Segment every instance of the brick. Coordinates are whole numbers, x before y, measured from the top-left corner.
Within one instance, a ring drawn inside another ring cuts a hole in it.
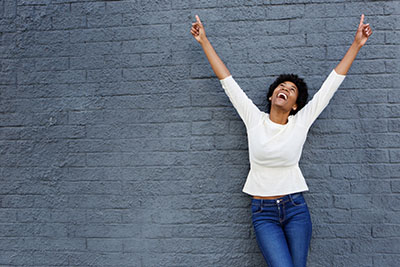
[[[88,225],[88,224],[79,225],[75,226],[71,233],[72,237],[84,237],[88,239],[88,250],[98,250],[95,248],[101,248],[101,246],[95,244],[97,239],[100,243],[105,245],[109,242],[110,245],[115,245],[119,247],[121,244],[121,238],[126,238],[138,236],[140,233],[140,228],[134,227],[136,225],[128,224],[93,224]],[[119,251],[123,250],[121,246],[118,250]]]
[[[26,72],[34,68],[35,64],[36,63],[34,59],[27,59],[18,61],[14,59],[4,59],[3,62],[1,70],[4,72],[16,71],[20,70],[18,71]]]
[[[212,136],[195,136],[191,138],[190,143],[190,149],[195,150],[213,150],[215,147],[217,142],[214,142],[214,137]]]
[[[133,267],[139,266],[142,259],[142,256],[135,253],[106,253],[98,251],[99,252],[90,252],[87,251],[83,252],[73,252],[69,254],[68,259],[70,264],[77,266],[81,265],[85,266],[90,265],[110,265],[117,264],[123,266],[135,266]]]
[[[100,224],[111,223],[117,224],[118,223],[122,223],[122,218],[124,211],[122,210],[110,210],[103,209],[99,210],[87,210],[85,218],[85,220],[80,222],[85,223],[96,223]]]
[[[61,58],[57,58],[43,59],[37,62],[36,61],[35,67],[37,71],[67,71],[69,67],[68,64],[69,66],[68,58],[63,57]]]
[[[362,180],[364,181],[359,181],[351,182],[351,193],[361,194],[365,194],[366,192],[373,193],[380,193],[384,194],[387,193],[391,193],[390,183],[386,181],[382,180],[378,181],[370,180]]]
[[[68,232],[67,231],[67,227],[65,224],[47,223],[48,224],[42,223],[38,224],[30,223],[31,224],[23,223],[14,223],[12,224],[2,224],[2,228],[0,233],[2,237],[23,237],[29,234],[30,235],[36,237],[48,237],[63,238],[67,237]]]
[[[386,212],[382,211],[382,209],[374,209],[368,210],[362,209],[360,210],[353,210],[352,213],[352,220],[357,222],[361,222],[364,224],[370,225],[375,224],[380,224],[385,223],[385,220]]]
[[[17,77],[16,73],[10,72],[2,72],[1,74],[0,83],[1,85],[5,85],[16,84],[17,79],[18,75]]]
[[[91,208],[114,209],[124,209],[136,206],[137,203],[134,202],[138,199],[133,198],[135,197],[117,196],[109,196],[105,200],[103,195],[78,195],[76,196],[70,196],[68,199],[68,208]]]
[[[89,82],[115,82],[121,80],[122,76],[122,71],[117,69],[104,69],[100,70],[90,70],[86,71],[87,77],[86,75],[86,80]]]
[[[255,35],[263,36],[267,35],[289,33],[289,21],[248,21],[231,22],[227,22],[217,22],[210,25],[207,29],[207,35],[212,36],[217,36],[218,38],[227,36],[231,37],[232,33],[239,30],[246,36],[257,36]]]
[[[221,135],[228,132],[229,122],[227,121],[213,121],[209,122],[193,122],[192,124],[192,128],[191,133],[194,135]]]
[[[386,5],[382,3],[369,2],[365,3],[352,3],[346,2],[345,5],[345,9],[343,13],[340,15],[345,16],[349,16],[349,17],[358,15],[359,20],[361,16],[361,14],[365,14],[364,23],[370,23],[370,20],[373,16],[382,15],[384,14],[384,8]],[[372,21],[371,24],[372,26]]]
[[[162,24],[166,21],[169,21],[171,23],[188,22],[188,20],[193,18],[194,21],[194,17],[190,16],[187,11],[181,10],[167,10],[166,9],[159,11],[155,12],[154,10],[144,12],[141,10],[137,12],[127,13],[129,14],[123,14],[122,21],[122,25],[126,26],[137,25]],[[200,14],[202,21],[206,21],[202,15]],[[190,23],[188,28],[190,30]]]
[[[274,1],[270,3],[273,4],[280,4],[278,5],[285,4],[294,4],[305,3],[309,3],[313,1],[309,0],[274,0]],[[264,3],[265,3],[270,1],[264,1]]]
[[[7,1],[3,1],[3,15],[2,17],[8,18],[12,18],[16,17],[17,13],[17,5],[16,1],[10,0],[5,0]]]
[[[345,11],[345,4],[343,3],[331,3],[317,4],[311,3],[306,5],[305,6],[305,10],[304,15],[307,19],[308,17],[315,18],[319,18],[334,17],[341,16]],[[311,1],[314,2],[316,1]]]
[[[141,2],[140,0],[141,8],[142,10],[147,11],[160,11],[167,10],[171,9],[171,2],[166,0],[162,0],[158,1],[155,3],[151,3],[142,0]]]
[[[111,38],[107,29],[78,29],[74,30],[70,30],[70,39],[72,43],[97,42],[106,41],[110,41]]]
[[[93,69],[97,69],[104,68],[105,66],[104,60],[104,56],[89,56],[85,57],[72,57],[68,60],[70,60],[70,68],[73,69],[84,69],[88,70]]]
[[[263,53],[259,50],[255,50],[249,51],[249,58],[250,62],[255,62],[259,64],[264,63],[268,63],[273,61],[282,60],[290,62],[299,58],[308,59],[306,58],[321,59],[325,59],[325,49],[321,48],[312,48],[306,47],[304,48],[289,48],[275,49],[273,53]]]
[[[64,31],[60,30],[62,31],[48,31],[38,32],[34,34],[34,37],[35,43],[44,45],[49,44],[63,42],[70,40],[70,32],[68,31]]]
[[[114,54],[119,54],[123,52],[123,44],[120,42],[94,42],[92,43],[87,43],[80,45],[81,44],[77,44],[75,45],[84,47],[85,51],[84,55],[87,56],[109,55]],[[75,56],[80,56],[80,54],[78,55],[72,55]]]
[[[104,14],[105,12],[106,3],[104,2],[88,2],[82,3],[76,2],[78,3],[71,3],[70,6],[71,10],[71,14],[76,15],[87,15],[100,14]]]
[[[350,185],[348,181],[337,180],[329,179],[329,181],[324,179],[309,179],[311,177],[309,176],[308,175],[306,180],[309,187],[314,189],[311,190],[316,193],[329,193],[333,194],[336,192],[346,193],[349,194],[350,192]],[[324,176],[320,177],[324,178]]]
[[[384,237],[388,238],[389,237],[398,237],[399,235],[399,225],[377,225],[372,228],[372,236],[375,238]]]
[[[376,16],[374,24],[375,29],[378,30],[398,30],[399,28],[399,18],[398,16],[394,16],[388,15],[390,16]]]
[[[24,223],[33,222],[51,222],[51,215],[48,211],[47,209],[30,209],[27,208],[23,209],[19,209],[16,213],[16,217],[18,222]],[[12,218],[8,216],[7,216],[10,220]]]
[[[289,32],[292,34],[307,33],[307,44],[309,41],[311,45],[314,45],[319,43],[320,42],[330,42],[331,39],[320,38],[325,35],[321,33],[325,32],[326,24],[325,20],[313,18],[311,19],[291,20],[289,23]],[[335,41],[341,41],[336,38],[332,38],[332,42]],[[313,39],[312,36],[316,36]]]
[[[252,37],[252,43],[249,44],[246,40],[243,40],[233,43],[232,46],[234,49],[247,48],[252,48],[257,47],[257,49],[265,49],[278,48],[282,48],[282,43],[287,43],[286,47],[300,47],[305,46],[305,38],[304,34],[300,34],[296,33],[296,34],[287,35],[273,36],[268,36]],[[245,65],[250,65],[249,63]],[[253,66],[256,67],[257,65]]]
[[[352,250],[356,253],[395,253],[397,252],[399,248],[397,242],[400,238],[393,238],[375,239],[369,238],[371,239],[363,240],[363,242],[352,242]]]
[[[68,266],[68,254],[66,253],[53,251],[53,252],[29,251],[4,251],[0,260],[0,264],[24,265],[30,265],[35,264],[39,265],[47,265],[45,264],[60,266]]]
[[[67,266],[69,261],[68,262],[68,257],[69,257],[68,253],[62,252],[48,252],[36,251],[29,255],[27,258],[33,260],[33,263],[37,265],[52,265]]]
[[[393,49],[394,48],[389,45],[382,46],[380,45],[367,45],[361,49],[357,57],[357,59],[378,59],[387,58],[389,59],[395,57],[400,53]],[[338,60],[342,58],[346,52],[348,48],[346,45],[346,47],[342,47],[336,46],[338,47],[328,47],[327,58],[329,59]],[[371,51],[373,50],[374,52]]]
[[[1,121],[0,124],[2,126],[19,126],[24,125],[28,121],[31,119],[29,115],[27,116],[23,115],[25,114],[11,113],[7,113],[9,114],[0,114]]]
[[[275,5],[271,5],[267,7],[267,18],[270,19],[289,19],[298,18],[304,16],[304,5],[286,5],[288,6],[283,5],[279,5],[273,6]]]
[[[51,215],[51,219],[49,220],[50,222],[71,223],[73,224],[84,223],[86,222],[86,211],[84,210],[77,210],[74,208],[63,208],[58,210],[57,210],[50,213]],[[68,227],[68,233],[72,232],[71,231]]]
[[[117,252],[122,250],[123,248],[123,241],[119,239],[103,238],[88,238],[87,241],[87,246],[89,251],[93,251],[112,252]]]
[[[17,28],[17,27],[14,23],[10,23],[14,20],[10,18],[6,19],[1,19],[0,22],[0,27],[1,31],[6,32],[15,32]]]
[[[71,14],[65,15],[61,16],[55,16],[51,18],[51,24],[52,29],[56,29],[63,30],[70,29],[85,28],[87,25],[86,17],[85,16],[81,16],[69,15]]]
[[[229,21],[240,21],[247,20],[245,21],[260,20],[264,19],[267,17],[268,11],[261,8],[257,6],[255,7],[245,7],[241,6],[243,7],[234,7],[227,9],[217,9],[217,13],[219,11],[220,16],[218,16],[218,20]]]
[[[84,182],[78,182],[72,181],[74,182],[64,182],[60,183],[59,188],[59,192],[63,194],[117,194],[122,191],[121,183],[117,182],[96,182],[92,181]]]
[[[4,223],[16,222],[17,220],[17,210],[13,209],[2,208],[0,212],[1,217],[0,221],[1,223],[6,222]]]
[[[77,70],[74,71],[70,70],[60,71],[50,71],[36,72],[28,73],[23,75],[18,74],[17,79],[19,84],[32,84],[53,83],[67,83],[71,81],[77,82],[81,82],[85,81],[85,72]]]
[[[59,43],[55,43],[51,45],[33,45],[28,47],[20,52],[21,56],[30,57],[41,57],[50,55],[55,56],[63,57],[64,56],[82,56],[86,54],[85,47],[86,46],[79,44]],[[89,50],[88,53],[90,52]]]
[[[144,25],[139,28],[140,30],[140,38],[153,38],[154,36],[167,37],[171,34],[170,27],[170,25],[166,25],[160,24],[162,25]]]
[[[103,138],[107,137],[113,139],[124,138],[157,137],[180,137],[187,136],[189,133],[191,128],[189,123],[168,123],[170,124],[150,125],[134,125],[122,127],[108,126],[94,126],[87,129],[87,134],[88,138]],[[100,130],[103,132],[98,132]]]
[[[386,266],[395,266],[400,259],[400,257],[397,255],[379,254],[375,255],[377,256],[373,256],[373,260],[374,264],[379,265]]]
[[[385,14],[389,15],[394,14],[400,14],[400,9],[398,3],[394,2],[385,2],[384,5],[384,10]]]
[[[334,257],[333,261],[335,266],[352,266],[356,265],[369,266],[374,266],[373,263],[373,258],[372,256],[368,254],[363,254],[362,256],[356,255],[358,256],[350,255],[345,255],[347,256],[339,255],[334,255]]]
[[[105,2],[105,11],[108,13],[118,13],[116,14],[132,13],[130,14],[137,12],[142,9],[140,7],[140,1],[138,0],[134,0],[136,1],[115,1]]]
[[[101,15],[93,14],[94,15],[89,14],[91,15],[86,15],[87,23],[87,27],[91,28],[106,27],[112,27],[121,26],[122,24],[122,14],[99,14]]]
[[[122,43],[122,49],[123,53],[136,53],[155,52],[159,52],[159,51],[161,44],[157,39],[140,39],[142,40],[127,41]]]
[[[332,239],[334,240],[326,239],[315,239],[313,243],[310,245],[311,249],[315,253],[321,252],[324,251],[328,251],[334,249],[336,254],[337,253],[344,253],[350,249],[351,244],[349,240],[341,239]]]
[[[116,27],[110,28],[88,29],[83,29],[71,30],[70,38],[72,43],[97,42],[104,42],[121,41],[138,39],[141,37],[140,32],[140,27]]]

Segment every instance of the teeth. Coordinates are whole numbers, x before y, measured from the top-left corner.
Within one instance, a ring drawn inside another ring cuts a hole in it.
[[[284,95],[285,100],[287,100],[287,96],[283,93],[279,93],[278,96],[278,97],[282,95],[283,97]]]

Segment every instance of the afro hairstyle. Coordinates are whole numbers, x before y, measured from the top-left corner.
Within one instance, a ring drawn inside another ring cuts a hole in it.
[[[277,86],[283,82],[289,81],[295,84],[298,89],[298,96],[296,100],[297,108],[296,110],[291,110],[290,114],[288,115],[294,115],[306,105],[308,98],[308,89],[307,85],[302,78],[298,77],[298,75],[294,74],[281,74],[270,86],[267,95],[267,104],[266,113],[270,113],[271,106],[271,102],[269,99],[272,95]]]

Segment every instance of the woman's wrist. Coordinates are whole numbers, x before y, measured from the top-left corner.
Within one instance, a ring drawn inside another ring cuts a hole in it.
[[[359,50],[360,50],[363,45],[355,40],[354,40],[351,46]]]
[[[205,38],[199,41],[199,43],[203,46],[210,43],[208,39],[206,38],[208,37],[203,37]]]

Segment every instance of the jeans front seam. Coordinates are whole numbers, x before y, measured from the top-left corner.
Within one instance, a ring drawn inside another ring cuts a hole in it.
[[[280,220],[280,223],[283,223],[286,219],[286,208],[284,203],[281,204],[282,214],[282,220]]]

